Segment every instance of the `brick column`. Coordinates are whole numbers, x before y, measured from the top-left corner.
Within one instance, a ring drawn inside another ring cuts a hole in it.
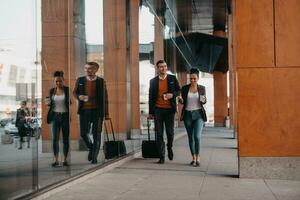
[[[228,102],[227,95],[227,73],[218,72],[214,72],[213,74],[214,80],[214,122],[215,126],[224,126],[224,122],[225,118],[227,115],[228,111],[228,107],[227,102]],[[219,36],[225,36],[225,32],[223,31],[214,31],[214,35]]]

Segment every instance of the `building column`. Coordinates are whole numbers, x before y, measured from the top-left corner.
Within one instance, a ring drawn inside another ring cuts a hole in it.
[[[49,95],[49,90],[56,85],[54,83],[53,73],[57,70],[61,70],[64,72],[65,84],[70,87],[70,94],[75,84],[78,70],[83,67],[86,59],[85,46],[84,4],[81,0],[66,1],[54,0],[52,1],[42,1],[42,64],[42,99]],[[71,98],[73,103],[70,107],[70,149],[79,149],[79,140],[80,136],[78,119],[77,114],[77,106],[74,99],[72,99],[72,95],[70,95]],[[42,141],[43,139],[42,152],[48,152],[52,151],[51,142],[51,134],[50,127],[46,122],[48,108],[42,100],[42,118],[43,120],[42,127],[43,134]]]
[[[225,117],[228,115],[228,107],[227,88],[227,73],[218,72],[214,72],[213,74],[214,80],[214,125],[217,126],[224,126]],[[219,31],[214,31],[214,35],[223,37],[227,34],[222,30],[217,30]]]
[[[234,57],[234,50],[233,46],[235,45],[235,40],[233,27],[234,27],[233,17],[231,13],[229,16],[228,14],[228,55],[229,75],[229,108],[230,126],[232,129],[233,127],[236,135],[237,122],[237,118],[236,95],[236,65]]]
[[[139,1],[137,0],[120,2],[116,0],[104,1],[103,5],[104,11],[104,76],[107,84],[109,103],[109,113],[112,120],[115,132],[120,134],[118,136],[122,139],[128,138],[129,139],[131,132],[140,129],[139,98],[139,65],[138,61],[139,57],[138,38],[138,11]]]
[[[238,122],[238,137],[239,175],[243,178],[278,179],[285,179],[300,180],[300,140],[299,136],[300,124],[298,120],[300,117],[300,86],[299,82],[300,70],[300,52],[299,21],[300,17],[298,0],[277,0],[245,1],[233,0],[234,35],[236,39],[236,45],[234,45],[234,56],[237,68]]]
[[[163,32],[164,34],[164,28],[163,26],[164,22],[164,18],[160,16],[158,17],[159,18],[155,17],[154,24],[155,28],[154,32],[154,66],[158,60],[164,59],[164,38]]]
[[[131,101],[132,125],[131,129],[133,134],[140,134],[140,97],[139,76],[139,22],[139,5],[140,1],[138,0],[131,0],[130,3],[130,39],[131,37],[130,46],[130,55],[131,83]]]
[[[180,86],[181,87],[187,84],[187,72],[178,72],[177,74],[177,78],[179,82]],[[183,105],[179,103],[178,104],[178,110],[177,114],[178,118],[178,127],[184,127],[184,125],[183,121],[180,121],[181,112]]]

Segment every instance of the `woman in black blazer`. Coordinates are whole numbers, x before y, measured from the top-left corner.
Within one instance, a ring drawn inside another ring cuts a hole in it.
[[[190,84],[183,86],[181,90],[181,97],[179,97],[179,102],[183,104],[183,106],[181,114],[181,118],[184,122],[185,127],[187,132],[189,141],[189,145],[192,157],[192,162],[191,160],[190,165],[196,166],[200,166],[200,158],[199,154],[200,150],[200,145],[202,129],[205,121],[206,121],[206,116],[205,111],[203,106],[206,102],[205,87],[201,85],[198,85],[199,75],[199,70],[194,68],[190,69]]]
[[[63,85],[64,80],[62,71],[56,71],[54,74],[54,78],[56,87],[50,89],[50,95],[46,103],[50,107],[48,112],[47,119],[47,123],[51,124],[52,138],[52,144],[55,160],[52,164],[52,167],[55,167],[59,165],[58,157],[59,151],[59,136],[60,130],[62,130],[63,144],[63,151],[64,157],[63,166],[69,166],[69,163],[67,162],[67,158],[69,150],[69,101],[70,103],[69,96],[69,88]]]

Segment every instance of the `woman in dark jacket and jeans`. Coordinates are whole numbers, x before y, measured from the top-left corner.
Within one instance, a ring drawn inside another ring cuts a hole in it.
[[[190,151],[192,156],[192,160],[190,164],[197,167],[200,166],[200,158],[199,154],[200,150],[201,138],[202,129],[205,121],[206,121],[206,116],[205,111],[203,106],[206,102],[205,87],[201,85],[198,85],[199,73],[198,69],[192,68],[190,71],[190,84],[183,86],[181,90],[181,97],[179,97],[179,102],[183,104],[181,119],[183,119],[186,130],[188,135]]]
[[[59,151],[59,136],[60,130],[62,130],[63,144],[63,151],[64,157],[63,166],[69,166],[69,163],[67,162],[67,158],[69,150],[69,104],[70,100],[69,93],[69,87],[64,86],[63,82],[64,80],[62,71],[56,71],[54,74],[54,78],[56,87],[52,88],[50,91],[50,95],[46,103],[50,106],[48,113],[47,120],[48,123],[51,123],[52,139],[52,144],[55,160],[53,164],[52,162],[52,166],[55,167],[59,165],[58,157]]]

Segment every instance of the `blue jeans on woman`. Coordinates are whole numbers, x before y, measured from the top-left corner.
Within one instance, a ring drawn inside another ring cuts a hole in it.
[[[199,155],[200,149],[201,139],[201,135],[204,123],[203,119],[200,117],[199,117],[195,119],[192,118],[192,115],[190,111],[183,111],[185,112],[183,120],[188,135],[189,143],[190,150],[192,155]]]
[[[64,113],[58,113],[54,112],[54,114],[52,124],[52,143],[54,156],[57,157],[59,152],[59,136],[60,130],[62,130],[63,144],[63,149],[64,157],[66,158],[68,154],[69,150],[69,114],[68,112]]]

